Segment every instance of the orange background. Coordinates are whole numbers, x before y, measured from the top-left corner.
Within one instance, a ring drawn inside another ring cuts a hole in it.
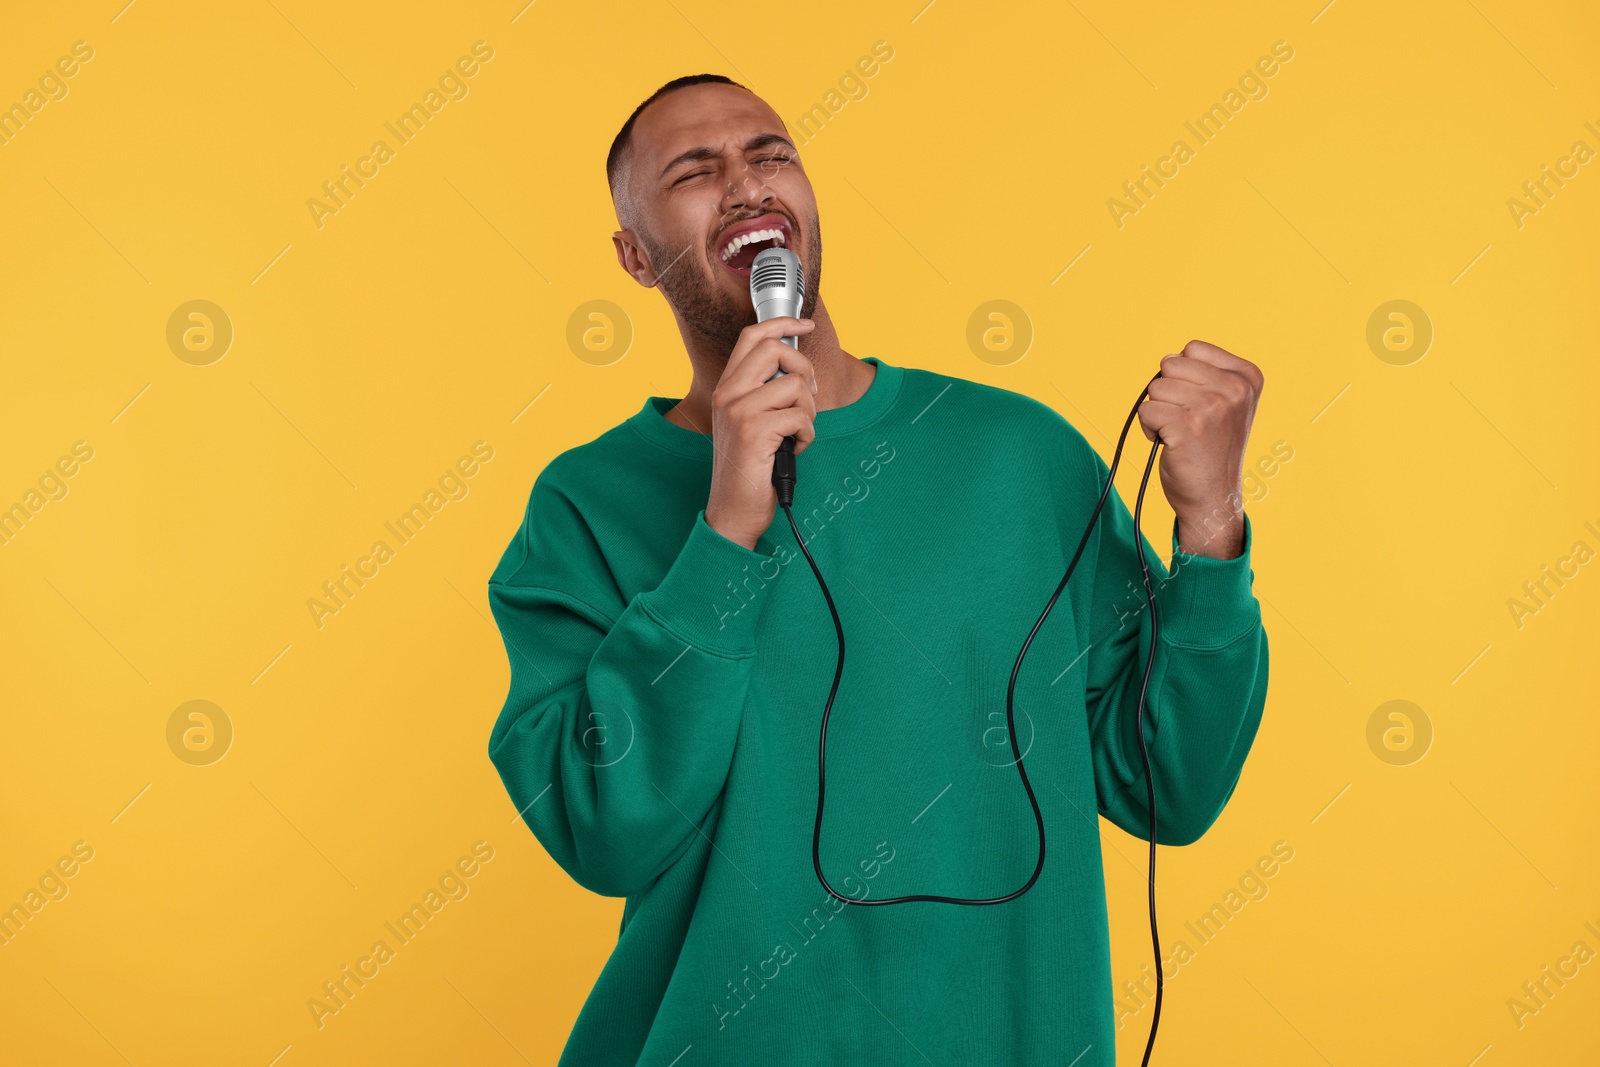
[[[26,109],[0,146],[0,187],[8,207],[0,321],[0,507],[25,509],[0,546],[5,721],[0,906],[39,904],[0,948],[1,1061],[100,1064],[552,1063],[614,939],[623,904],[572,885],[518,820],[485,751],[509,676],[484,589],[544,463],[690,380],[667,308],[615,266],[603,156],[636,102],[672,76],[718,70],[756,88],[793,127],[816,105],[826,120],[801,147],[823,211],[828,303],[849,351],[999,385],[1052,403],[1102,451],[1161,355],[1198,336],[1257,362],[1268,381],[1247,456],[1272,471],[1251,480],[1255,578],[1274,652],[1266,720],[1231,806],[1201,843],[1161,852],[1158,901],[1168,947],[1281,840],[1294,855],[1169,982],[1156,1063],[1592,1064],[1600,1031],[1600,964],[1587,962],[1519,1025],[1507,1002],[1583,944],[1600,953],[1594,710],[1600,497],[1595,461],[1597,163],[1600,117],[1595,10],[1579,3],[1112,5],[815,3],[796,13],[693,0],[631,5],[107,2],[16,7],[0,32],[0,103]],[[1140,842],[1105,824],[1115,974],[1132,981],[1149,960]],[[307,207],[480,42],[493,54],[441,92],[436,112],[332,214]],[[319,1020],[306,1004],[433,889],[440,910],[340,1011]],[[396,549],[352,599],[318,623],[307,604],[382,538]],[[1234,91],[1279,41],[1293,56],[1243,88],[1223,130],[1203,145],[1184,127]],[[1107,206],[1182,138],[1193,154],[1132,213]],[[1510,604],[1548,565],[1569,574],[1518,621]],[[596,300],[618,309],[585,349],[575,312]],[[1120,1029],[1120,1063],[1139,1062],[1149,1011]],[[403,545],[385,527],[418,503],[438,507]],[[867,79],[850,75],[881,41],[893,54]],[[1522,187],[1566,167],[1536,206]],[[1145,531],[1171,528],[1157,503]]]

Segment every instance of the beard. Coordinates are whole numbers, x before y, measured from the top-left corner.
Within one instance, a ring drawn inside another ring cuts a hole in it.
[[[729,355],[744,329],[756,322],[753,310],[746,308],[696,267],[682,270],[669,266],[656,280],[669,304],[689,327]],[[806,232],[805,244],[810,262],[802,264],[806,275],[805,294],[798,317],[807,318],[813,315],[819,297],[822,248],[819,222],[814,218]],[[673,252],[650,235],[640,232],[652,263],[660,262],[679,266],[688,258],[686,252]]]

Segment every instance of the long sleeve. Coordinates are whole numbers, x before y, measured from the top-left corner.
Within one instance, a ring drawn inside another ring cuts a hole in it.
[[[655,589],[637,593],[625,605],[594,531],[564,494],[542,475],[531,494],[527,517],[487,584],[491,608],[512,668],[509,689],[487,749],[518,811],[551,857],[582,886],[605,896],[630,896],[648,886],[687,849],[727,781],[755,654],[754,632],[765,598],[759,597],[734,614],[720,608],[728,582],[768,558],[720,535],[698,512],[678,554]]]
[[[1243,551],[1233,559],[1223,560],[1181,553],[1174,519],[1170,571],[1140,533],[1156,594],[1160,639],[1146,694],[1144,730],[1155,783],[1158,845],[1187,845],[1199,839],[1216,821],[1235,789],[1261,720],[1267,691],[1269,655],[1259,604],[1252,593],[1251,528],[1246,514]],[[1150,839],[1147,788],[1136,726],[1138,704],[1152,629],[1141,570],[1132,540],[1134,527],[1131,515],[1114,487],[1080,565],[1094,573],[1088,631],[1086,699],[1099,812],[1119,827],[1143,840]],[[1086,464],[1097,472],[1091,501],[1104,483],[1107,465],[1074,433],[1093,462]],[[1147,494],[1159,491],[1153,480]]]

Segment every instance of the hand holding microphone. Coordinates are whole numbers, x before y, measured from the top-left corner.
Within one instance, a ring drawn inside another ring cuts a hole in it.
[[[752,550],[775,516],[777,503],[770,474],[776,453],[786,438],[795,442],[795,452],[801,452],[814,440],[815,398],[815,372],[809,360],[781,339],[810,333],[815,323],[791,317],[780,317],[750,325],[742,331],[712,397],[714,456],[710,495],[706,510],[707,522],[723,536]]]
[[[755,257],[750,274],[751,296],[759,320],[742,331],[712,397],[714,453],[712,483],[706,511],[707,522],[726,538],[753,549],[760,535],[770,527],[778,503],[790,504],[794,482],[793,458],[814,440],[816,378],[813,364],[798,351],[798,337],[815,329],[812,320],[797,318],[803,302],[804,278],[797,255],[784,247],[764,249]]]

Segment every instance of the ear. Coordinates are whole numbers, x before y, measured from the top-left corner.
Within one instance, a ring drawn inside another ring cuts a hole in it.
[[[656,275],[649,261],[647,253],[631,230],[620,230],[613,233],[613,239],[619,264],[623,270],[636,280],[642,287],[654,287],[656,283]]]

